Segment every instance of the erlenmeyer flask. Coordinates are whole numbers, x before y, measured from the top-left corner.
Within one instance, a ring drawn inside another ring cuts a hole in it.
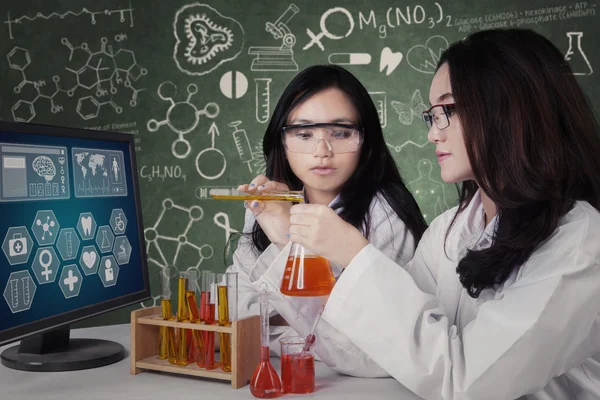
[[[574,75],[592,75],[593,70],[582,48],[582,42],[583,32],[568,32],[567,35],[569,39],[569,47],[565,56],[565,60],[569,61],[572,70]]]
[[[331,270],[329,261],[322,257],[316,255],[306,249],[301,244],[292,243],[291,249],[288,257],[280,289],[283,294],[290,296],[317,296],[328,295],[331,291],[335,283],[335,279]]]

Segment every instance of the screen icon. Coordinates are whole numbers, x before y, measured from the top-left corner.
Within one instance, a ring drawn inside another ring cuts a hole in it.
[[[27,262],[31,253],[33,242],[25,226],[21,226],[19,227],[13,227],[9,228],[4,240],[2,247],[10,265],[15,265],[22,264]]]

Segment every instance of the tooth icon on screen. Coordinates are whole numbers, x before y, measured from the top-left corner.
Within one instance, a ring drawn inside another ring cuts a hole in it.
[[[89,236],[91,234],[92,222],[92,217],[90,216],[86,217],[81,217],[81,223],[83,231],[85,236]]]
[[[77,230],[80,236],[84,240],[92,240],[96,232],[97,225],[95,220],[91,212],[85,212],[80,214],[78,219],[77,226]]]

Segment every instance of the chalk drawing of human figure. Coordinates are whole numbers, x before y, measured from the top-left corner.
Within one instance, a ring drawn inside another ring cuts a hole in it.
[[[432,178],[433,166],[431,160],[427,159],[421,159],[418,163],[418,167],[419,177],[406,185],[414,196],[420,207],[424,218],[428,224],[438,215],[450,208],[446,200],[444,189],[444,185],[440,182]]]

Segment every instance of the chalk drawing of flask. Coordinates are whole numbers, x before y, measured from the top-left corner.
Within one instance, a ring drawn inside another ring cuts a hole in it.
[[[574,75],[590,75],[593,73],[593,69],[590,64],[583,50],[581,45],[583,34],[583,32],[568,32],[567,35],[569,39],[569,47],[565,56],[565,60],[569,61],[572,70]]]

